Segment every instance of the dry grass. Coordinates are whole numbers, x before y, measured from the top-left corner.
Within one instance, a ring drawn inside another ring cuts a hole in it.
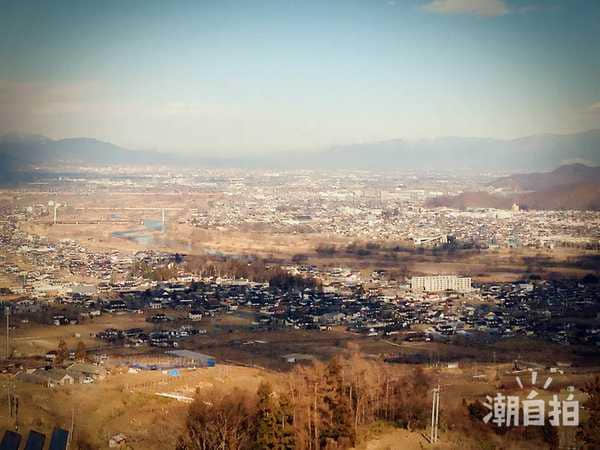
[[[96,384],[67,386],[51,389],[29,384],[17,383],[15,391],[20,399],[19,425],[21,430],[33,429],[50,434],[54,425],[70,429],[72,413],[74,417],[75,440],[84,439],[94,448],[106,448],[109,437],[120,432],[126,433],[133,448],[146,449],[158,449],[173,448],[185,422],[187,404],[160,397],[155,392],[181,392],[193,396],[195,388],[205,389],[209,386],[218,385],[227,390],[237,388],[255,391],[266,375],[255,369],[221,366],[216,368],[196,369],[182,372],[180,377],[169,377],[159,372],[141,372],[137,374],[121,373],[111,375],[105,380]],[[1,427],[12,427],[13,423],[5,415],[0,418]],[[148,388],[138,389],[133,386],[151,383]],[[6,398],[0,401],[0,408],[6,408]],[[7,376],[1,376],[0,383],[5,385]]]

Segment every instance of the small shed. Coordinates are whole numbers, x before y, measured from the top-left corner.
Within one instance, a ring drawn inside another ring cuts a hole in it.
[[[68,374],[66,370],[61,368],[54,368],[47,370],[36,370],[34,373],[41,376],[46,378],[50,387],[60,386],[74,383],[74,378]]]

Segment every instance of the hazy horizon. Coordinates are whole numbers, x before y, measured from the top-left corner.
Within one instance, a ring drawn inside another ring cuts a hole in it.
[[[179,2],[173,6],[154,2],[117,3],[63,2],[45,6],[26,2],[6,2],[0,22],[0,57],[4,63],[0,68],[0,135],[13,131],[41,134],[54,139],[89,137],[128,148],[182,153],[211,152],[228,156],[317,150],[329,147],[399,139],[416,140],[443,137],[472,137],[511,139],[540,134],[565,134],[600,128],[600,55],[594,42],[600,42],[600,4],[579,0],[412,0],[364,1],[324,2]]]

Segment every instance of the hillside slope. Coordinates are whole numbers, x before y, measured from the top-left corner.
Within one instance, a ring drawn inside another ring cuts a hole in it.
[[[566,209],[585,210],[600,210],[600,167],[590,167],[579,164],[560,167],[552,172],[513,175],[496,180],[491,186],[499,189],[508,190],[508,194],[492,194],[486,191],[472,192],[467,192],[454,196],[443,196],[430,199],[426,205],[432,207],[448,207],[457,209],[476,208],[486,208],[509,209],[515,202],[523,208],[541,210],[562,210]]]

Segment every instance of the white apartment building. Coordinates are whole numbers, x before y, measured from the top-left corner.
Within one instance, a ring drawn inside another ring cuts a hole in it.
[[[459,277],[455,275],[438,275],[436,276],[432,276],[412,277],[410,281],[411,290],[415,292],[436,292],[448,290],[453,290],[459,292],[468,292],[472,290],[470,277]]]

